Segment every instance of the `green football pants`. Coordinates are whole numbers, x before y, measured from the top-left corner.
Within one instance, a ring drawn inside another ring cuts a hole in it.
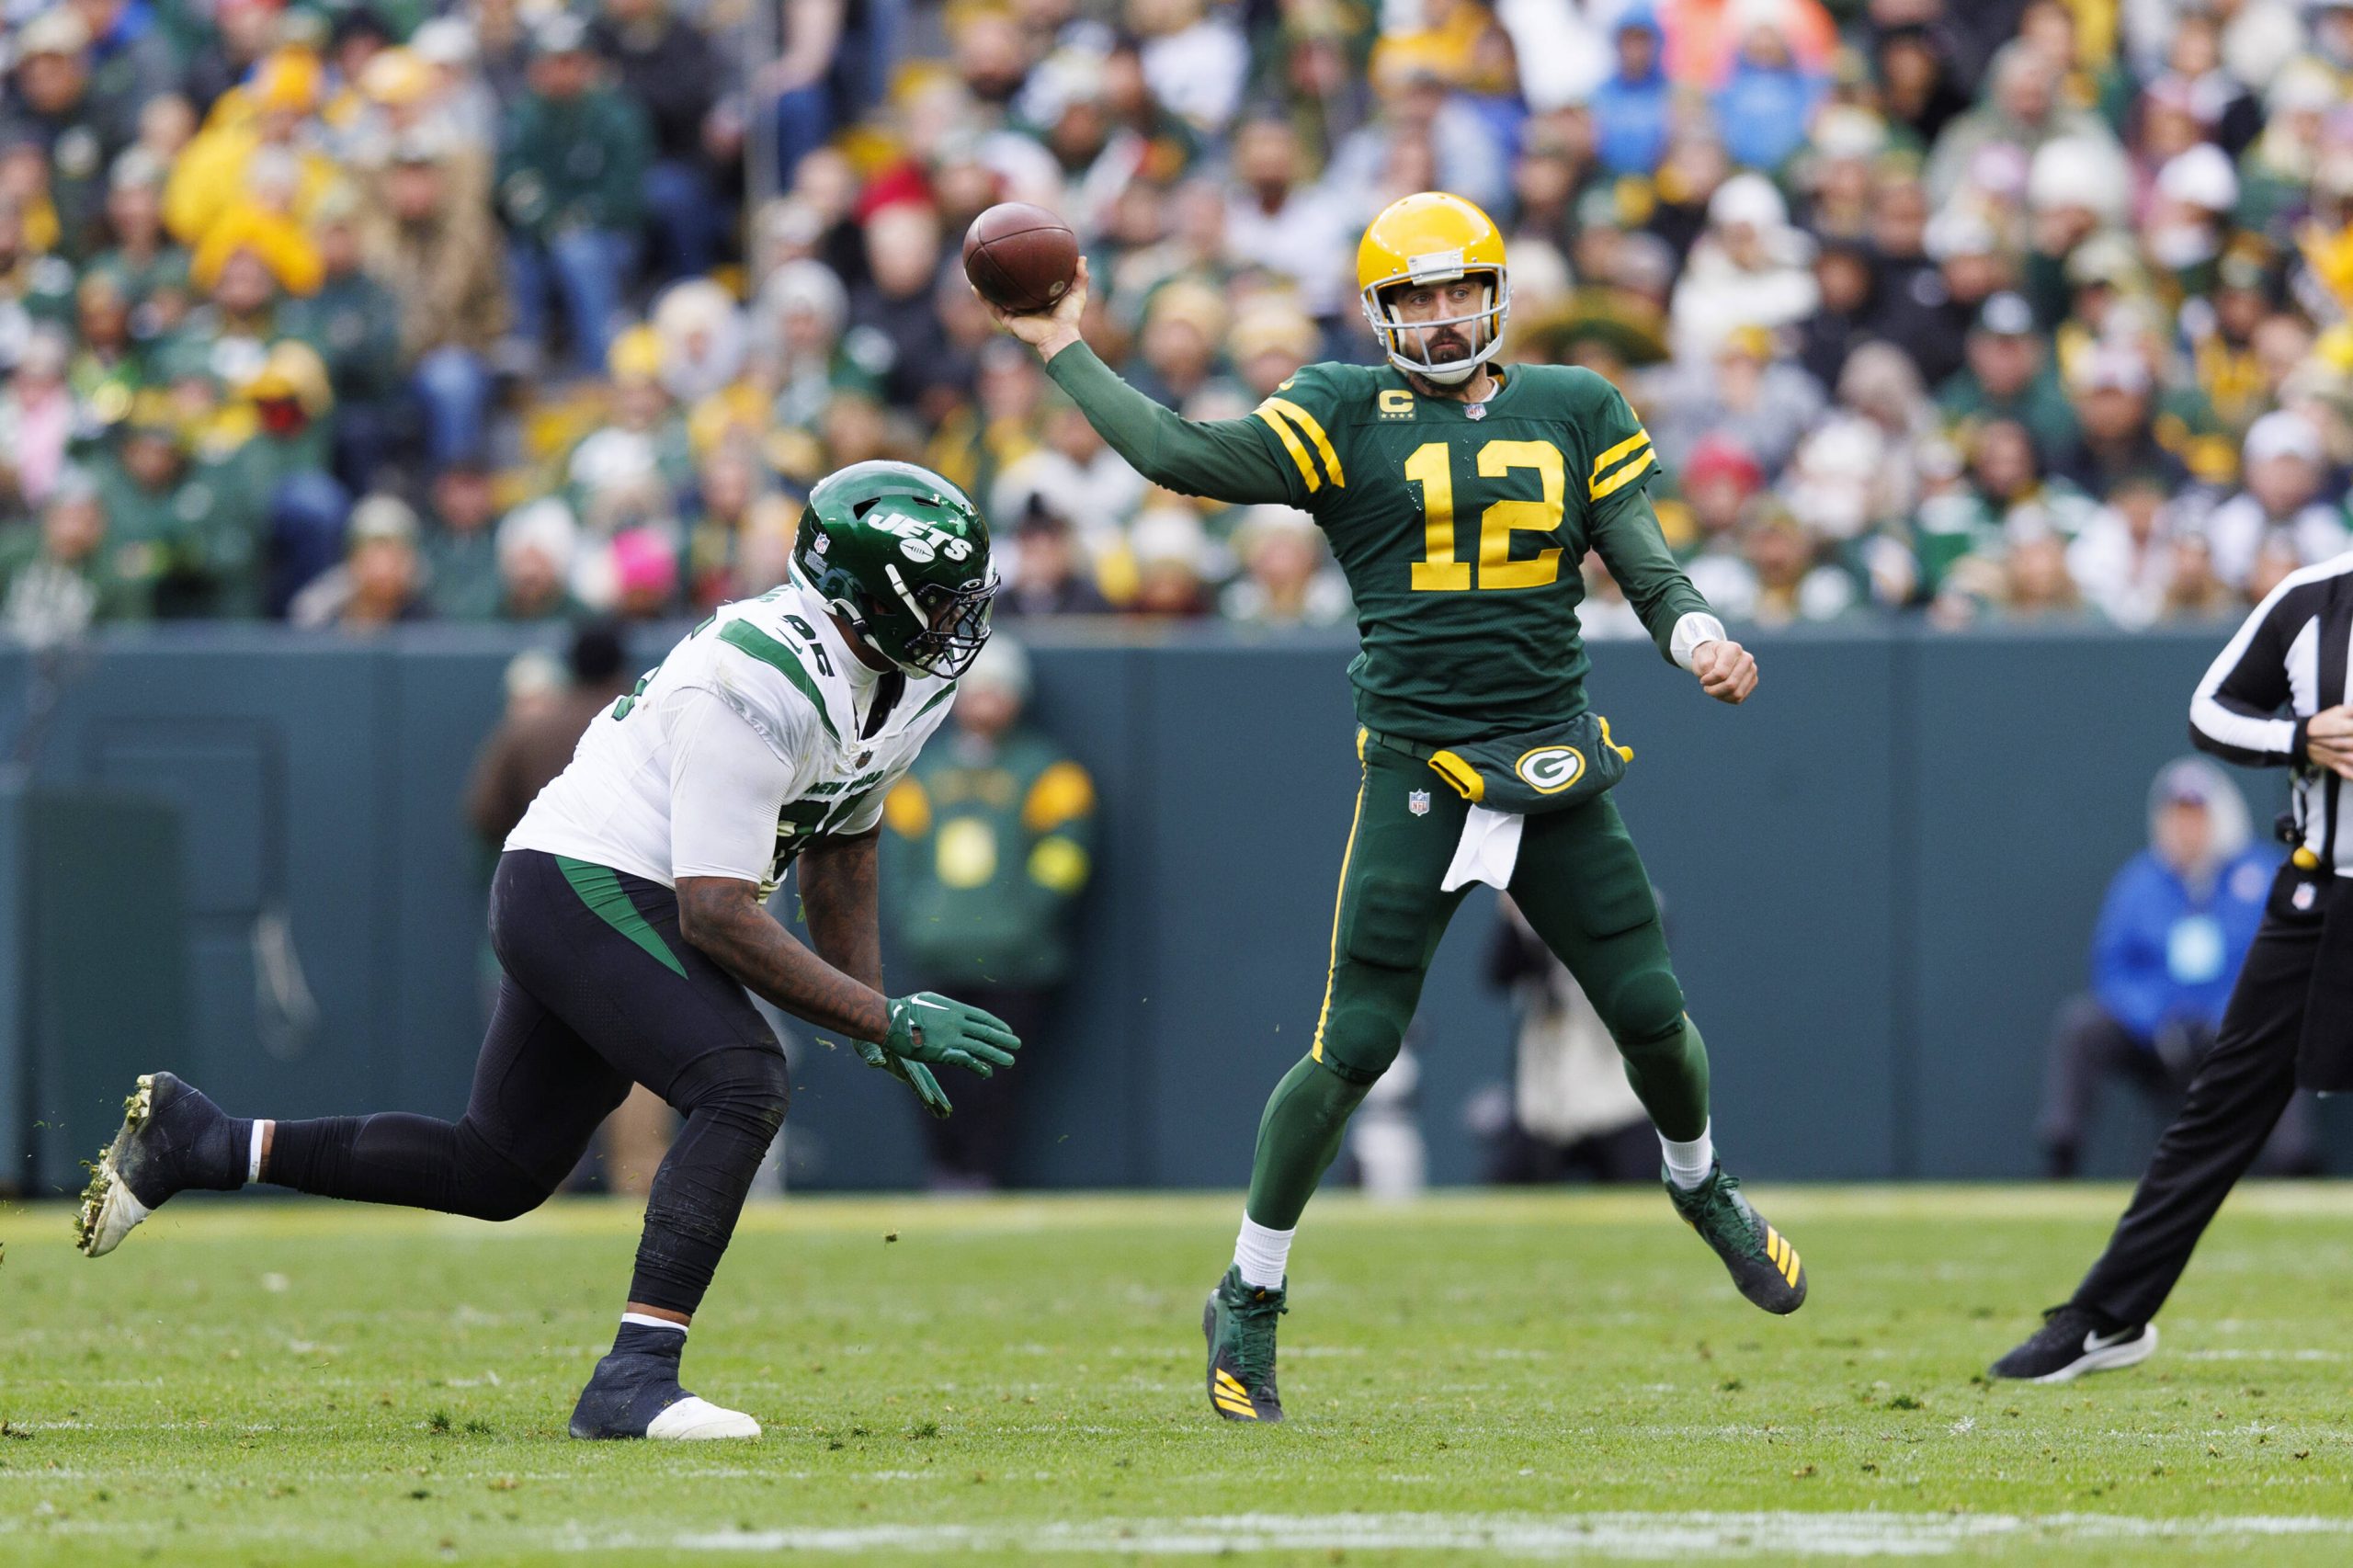
[[[1381,746],[1360,746],[1362,780],[1338,892],[1327,987],[1311,1052],[1279,1085],[1262,1119],[1248,1212],[1259,1224],[1289,1229],[1336,1152],[1347,1116],[1396,1055],[1417,1005],[1428,964],[1467,890],[1439,891],[1471,806],[1424,762]],[[1632,1085],[1663,1135],[1680,1142],[1697,1138],[1709,1123],[1705,1045],[1686,1014],[1648,876],[1613,801],[1606,795],[1580,807],[1527,817],[1509,892],[1540,938],[1566,964],[1620,1048]]]

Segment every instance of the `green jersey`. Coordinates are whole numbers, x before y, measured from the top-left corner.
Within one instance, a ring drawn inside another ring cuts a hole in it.
[[[1498,371],[1499,390],[1479,405],[1424,397],[1396,369],[1331,363],[1304,367],[1245,420],[1185,423],[1125,386],[1081,346],[1058,353],[1049,368],[1114,447],[1154,483],[1232,502],[1283,501],[1309,511],[1324,529],[1355,597],[1363,651],[1351,667],[1358,717],[1373,729],[1438,745],[1497,738],[1569,721],[1587,708],[1583,681],[1589,666],[1575,612],[1585,595],[1580,562],[1597,551],[1668,655],[1677,621],[1709,608],[1673,559],[1644,493],[1658,471],[1649,437],[1620,393],[1585,369],[1534,365]]]

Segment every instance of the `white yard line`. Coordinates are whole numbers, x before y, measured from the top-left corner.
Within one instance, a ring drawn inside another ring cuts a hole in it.
[[[2245,1542],[2289,1537],[2342,1537],[2353,1542],[2353,1520],[2309,1516],[2247,1516],[2199,1519],[2154,1519],[2107,1515],[1922,1514],[1779,1512],[1743,1513],[1605,1513],[1557,1516],[1409,1513],[1309,1516],[1248,1515],[1028,1525],[801,1528],[693,1533],[665,1538],[571,1535],[558,1544],[579,1552],[652,1548],[700,1552],[806,1552],[850,1555],[876,1552],[1157,1553],[1186,1556],[1313,1551],[1468,1551],[1522,1560],[1587,1558],[1672,1562],[1797,1554],[1839,1558],[1941,1557],[1971,1548],[2051,1548],[2124,1542]]]

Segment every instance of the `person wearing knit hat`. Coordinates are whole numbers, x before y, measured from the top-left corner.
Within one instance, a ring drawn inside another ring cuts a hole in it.
[[[2153,261],[2189,292],[2204,292],[2211,284],[2212,266],[2222,245],[2224,225],[2240,195],[2237,175],[2229,156],[2210,143],[2200,142],[2167,161],[2159,171],[2141,226],[2143,247]]]
[[[2257,418],[2248,431],[2242,448],[2242,487],[2207,517],[2202,529],[2212,546],[2215,570],[2223,580],[2236,585],[2245,583],[2266,544],[2279,542],[2291,551],[2297,565],[2313,565],[2353,546],[2342,507],[2333,504],[2325,489],[2329,475],[2328,455],[2320,430],[2303,414],[2282,409]]]
[[[358,634],[370,633],[394,624],[429,619],[431,611],[421,592],[423,573],[418,546],[418,518],[406,502],[388,494],[367,494],[351,510],[346,532],[346,556],[340,566],[316,578],[296,596],[288,617],[297,627],[330,627]]]
[[[2075,355],[2064,367],[2065,382],[2078,429],[2074,442],[2041,454],[2049,471],[2094,500],[2103,500],[2123,481],[2154,472],[2170,486],[2187,485],[2189,476],[2183,460],[2158,441],[2154,428],[2157,387],[2149,358],[2140,344],[2120,336],[2092,344]]]
[[[1989,419],[2015,419],[2025,425],[2045,452],[2062,449],[2076,436],[2076,419],[2051,362],[2047,343],[2024,296],[2006,290],[1986,300],[1968,337],[1966,366],[1937,389],[1938,410],[1947,426],[1966,427]]]
[[[1761,175],[1743,172],[1717,186],[1707,204],[1707,230],[1693,247],[1673,295],[1671,312],[1677,358],[1688,359],[1712,352],[1733,331],[1745,324],[1775,331],[1805,319],[1820,302],[1811,266],[1811,241],[1790,223],[1788,205],[1777,187]]]
[[[109,540],[104,502],[86,474],[72,469],[63,473],[41,508],[39,528],[14,528],[0,542],[0,633],[35,648],[79,639],[94,625],[143,619],[150,612],[149,579],[119,571],[120,554]]]
[[[496,528],[495,545],[500,585],[498,617],[508,621],[528,622],[566,619],[583,611],[569,586],[579,546],[580,529],[570,509],[560,498],[543,497],[514,509]]]
[[[1313,321],[1289,300],[1277,298],[1255,301],[1240,311],[1226,341],[1227,357],[1252,397],[1266,397],[1302,366],[1316,357],[1321,339]]]

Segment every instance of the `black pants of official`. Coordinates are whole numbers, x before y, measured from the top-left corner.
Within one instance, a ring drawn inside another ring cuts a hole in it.
[[[465,1117],[454,1123],[402,1112],[277,1123],[264,1180],[322,1195],[506,1221],[533,1210],[558,1187],[634,1081],[662,1096],[685,1120],[652,1186],[629,1300],[689,1314],[699,1305],[763,1156],[782,1123],[790,1093],[785,1057],[742,984],[679,937],[676,897],[669,889],[642,879],[531,850],[503,855],[491,889],[491,938],[503,971],[497,1004],[479,1057]]]
[[[2296,1063],[2308,990],[2322,933],[2319,922],[2291,926],[2268,915],[2257,932],[2220,1026],[2215,1044],[2199,1065],[2186,1090],[2182,1110],[2165,1132],[2108,1247],[2076,1290],[2073,1302],[2130,1325],[2154,1318],[2178,1279],[2199,1240],[2231,1189],[2255,1161],[2296,1092]]]

